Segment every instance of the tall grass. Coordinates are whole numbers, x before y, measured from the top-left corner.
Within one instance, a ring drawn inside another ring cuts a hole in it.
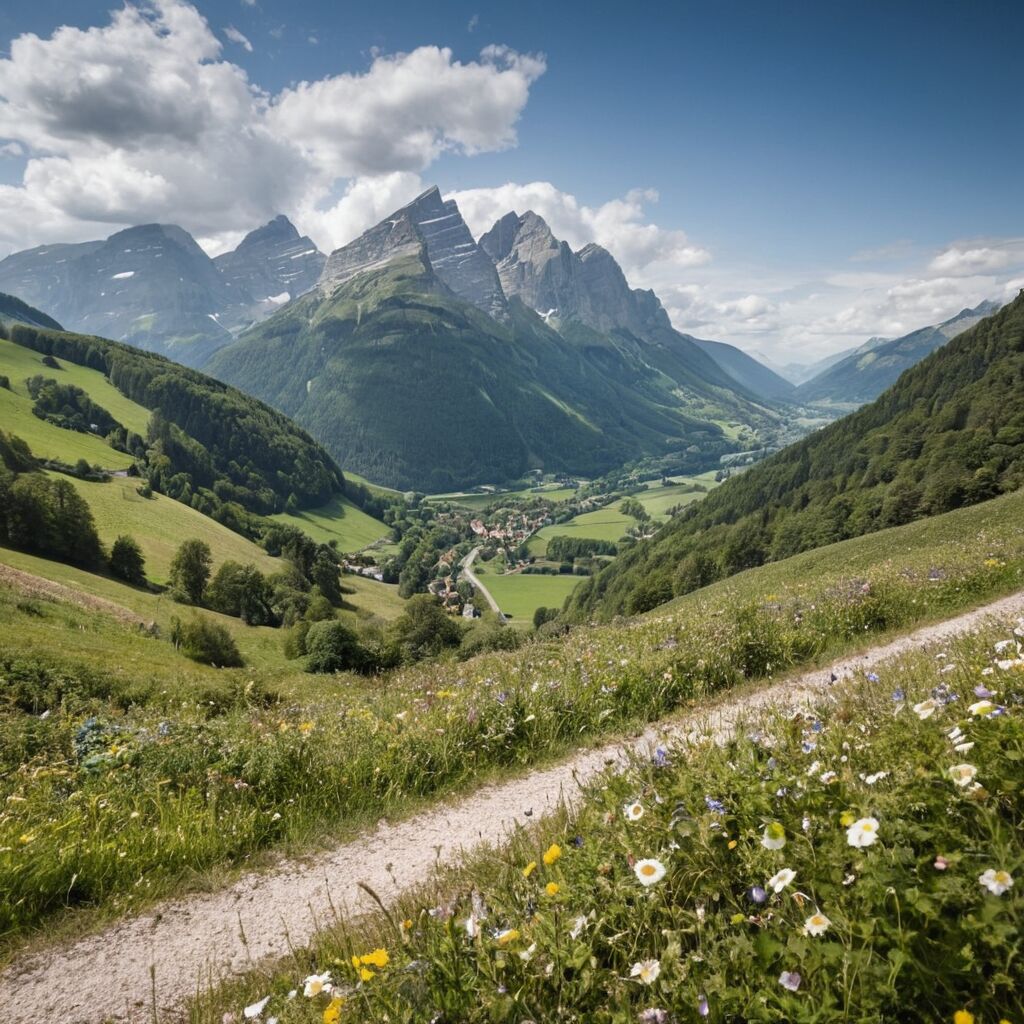
[[[242,670],[209,682],[209,674],[153,685],[145,676],[83,668],[72,660],[19,647],[20,624],[69,616],[65,608],[41,603],[25,611],[7,607],[0,665],[5,701],[0,720],[0,932],[11,938],[69,907],[89,905],[117,912],[168,892],[199,871],[240,863],[253,853],[286,842],[307,842],[326,831],[395,812],[417,800],[470,785],[484,774],[528,765],[625,726],[654,719],[746,679],[763,678],[864,643],[869,637],[942,615],[1020,586],[1024,576],[1024,545],[1015,511],[1019,505],[1004,504],[1000,529],[989,524],[972,536],[962,525],[958,543],[922,544],[911,557],[892,559],[892,543],[913,533],[871,538],[876,553],[867,575],[845,576],[844,564],[866,541],[836,546],[830,572],[820,567],[815,588],[799,576],[769,595],[758,591],[754,573],[735,589],[682,604],[668,614],[597,629],[460,665],[442,663],[401,671],[367,684],[337,680],[300,702],[278,694],[270,677]],[[78,620],[70,617],[67,638],[72,650]]]
[[[1010,623],[982,634],[904,656],[795,713],[767,712],[742,724],[730,740],[698,733],[687,749],[658,750],[652,761],[595,782],[574,817],[557,816],[499,850],[478,858],[434,889],[409,895],[388,913],[321,933],[311,948],[296,952],[276,966],[209,993],[192,1006],[192,1024],[212,1024],[267,996],[265,1011],[285,1024],[312,1022],[535,1021],[604,1024],[728,1021],[824,1022],[828,1021],[979,1022],[1017,1021],[1024,1007],[1024,818],[1020,766],[1024,757],[1024,626]],[[305,976],[329,971],[332,994],[302,997]],[[652,885],[641,884],[643,861],[655,861]],[[351,960],[377,949],[369,966]]]

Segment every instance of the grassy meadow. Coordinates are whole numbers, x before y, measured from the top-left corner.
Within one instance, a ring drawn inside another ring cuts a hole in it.
[[[686,748],[659,748],[652,759],[592,783],[581,806],[516,834],[507,847],[478,856],[431,887],[405,896],[389,914],[322,932],[311,948],[207,994],[191,1007],[192,1024],[213,1024],[257,1001],[289,1023],[455,1020],[667,1024],[671,1021],[948,1021],[960,1024],[1019,1020],[1022,1007],[1021,919],[1024,914],[1024,814],[1019,767],[1024,755],[1024,620],[990,625],[983,633],[903,655],[790,714],[763,711],[722,742],[698,729]],[[334,991],[304,995],[305,978],[327,971]]]
[[[389,527],[361,510],[348,499],[339,495],[323,506],[294,513],[282,513],[269,517],[274,521],[299,528],[318,543],[329,543],[336,540],[339,552],[351,553],[358,552],[391,533]]]
[[[28,393],[24,383],[26,379],[38,375],[55,379],[60,383],[74,385],[87,392],[96,404],[100,405],[124,426],[141,436],[145,436],[150,414],[146,408],[129,399],[114,387],[101,372],[66,360],[58,360],[61,369],[53,369],[42,364],[40,353],[0,338],[0,375],[8,376],[14,393],[28,399]],[[20,434],[18,430],[5,425],[5,429]]]
[[[214,553],[217,563],[229,560],[254,564],[264,573],[280,571],[281,560],[269,556],[264,549],[187,505],[155,492],[150,499],[138,494],[138,478],[114,478],[107,482],[93,482],[67,478],[89,504],[100,538],[109,547],[119,534],[130,534],[138,541],[145,557],[147,578],[158,584],[166,584],[171,560],[182,542],[193,538],[205,541]]]
[[[820,554],[815,587],[802,566],[783,581],[784,562],[737,577],[735,590],[709,588],[668,610],[622,625],[578,630],[563,638],[465,662],[426,663],[374,678],[305,676],[269,660],[240,670],[201,670],[176,654],[166,641],[53,602],[21,599],[8,591],[0,604],[1,671],[8,684],[0,714],[0,930],[8,944],[80,907],[115,915],[188,885],[205,873],[241,867],[262,850],[334,842],[341,831],[478,783],[493,773],[520,769],[749,680],[775,676],[919,622],[939,618],[1024,584],[1024,493],[836,546]]]
[[[570,575],[547,575],[518,573],[507,575],[487,574],[482,580],[497,602],[502,611],[511,618],[511,625],[523,628],[531,628],[533,615],[537,607],[560,608],[566,598],[581,581],[582,577]]]
[[[4,430],[19,436],[30,446],[33,455],[41,459],[74,464],[80,459],[109,470],[127,469],[134,461],[130,455],[113,449],[102,439],[94,435],[67,430],[37,417],[32,412],[32,402],[27,396],[0,388],[0,423]]]

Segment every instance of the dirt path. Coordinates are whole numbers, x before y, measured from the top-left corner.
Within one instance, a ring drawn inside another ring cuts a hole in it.
[[[624,763],[631,752],[649,753],[658,743],[680,739],[699,724],[725,735],[739,716],[770,704],[796,704],[827,688],[831,676],[848,677],[905,651],[973,630],[990,616],[1010,617],[1024,614],[1023,592],[933,626],[925,627],[865,653],[731,699],[726,697],[700,715],[681,716],[649,727],[636,739],[586,750],[557,765],[506,783],[489,787],[394,825],[383,822],[371,834],[300,862],[284,861],[268,872],[246,876],[226,890],[178,899],[62,949],[18,960],[0,976],[0,1018],[4,1024],[95,1024],[108,1018],[120,1021],[152,1021],[150,968],[153,964],[158,1005],[168,1016],[205,981],[245,970],[260,958],[280,956],[308,941],[318,924],[331,920],[331,902],[342,917],[372,909],[356,882],[366,882],[387,902],[402,890],[428,881],[436,862],[453,862],[479,842],[499,843],[530,809],[534,819],[577,796],[581,785],[614,763]]]

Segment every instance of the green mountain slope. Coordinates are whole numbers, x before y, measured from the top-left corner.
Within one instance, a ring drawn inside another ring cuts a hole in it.
[[[140,460],[154,489],[185,500],[206,514],[239,519],[231,510],[267,514],[283,510],[289,500],[297,507],[316,507],[344,490],[344,476],[324,450],[285,417],[262,403],[199,372],[182,367],[161,356],[100,338],[14,325],[9,332],[11,342],[23,350],[41,354],[56,363],[56,367],[39,366],[38,374],[64,386],[68,395],[84,390],[72,381],[61,380],[64,361],[95,372],[108,382],[94,402],[108,411],[118,425],[107,438],[112,447]],[[125,412],[108,400],[113,388],[132,403],[131,410],[150,410],[145,438],[139,435],[137,417],[129,423],[116,419]]]
[[[14,296],[0,292],[0,325],[9,326],[14,323],[20,323],[49,329],[62,330],[61,325],[57,321],[29,304]]]
[[[793,396],[797,401],[808,404],[821,403],[840,406],[853,407],[873,400],[896,381],[900,374],[955,337],[998,309],[998,303],[984,302],[974,309],[965,309],[949,320],[936,326],[927,326],[895,340],[873,339],[798,387]]]
[[[530,468],[594,475],[650,451],[663,452],[695,445],[712,461],[733,447],[718,426],[707,421],[703,406],[713,404],[711,393],[688,410],[661,371],[630,357],[623,347],[593,333],[568,342],[517,300],[510,300],[505,324],[493,319],[440,284],[422,254],[396,258],[380,269],[364,272],[339,285],[329,296],[314,292],[294,302],[214,357],[209,371],[283,410],[319,438],[341,463],[381,483],[439,492],[478,482],[515,479]]]
[[[577,618],[638,612],[733,572],[823,545],[970,504],[1019,488],[1024,481],[1024,291],[1017,299],[908,370],[899,381],[872,404],[787,448],[731,480],[673,521],[651,541],[635,547],[573,594],[568,613]]]
[[[516,479],[529,469],[593,476],[647,455],[670,459],[674,471],[699,470],[718,463],[719,455],[751,446],[778,425],[779,413],[762,405],[687,338],[674,331],[654,294],[631,291],[610,254],[591,245],[577,258],[576,296],[595,314],[591,319],[547,316],[510,285],[504,291],[492,253],[474,240],[453,201],[444,202],[435,187],[329,257],[317,289],[243,334],[211,360],[209,371],[279,408],[311,431],[343,465],[384,484],[437,492]]]
[[[790,399],[796,389],[793,384],[762,363],[737,347],[721,342],[692,338],[694,344],[711,356],[726,372],[735,381],[744,389],[763,400],[782,399]]]

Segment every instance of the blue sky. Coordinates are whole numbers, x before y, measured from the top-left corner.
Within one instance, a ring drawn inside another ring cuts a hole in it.
[[[213,249],[230,243],[249,221],[280,207],[325,246],[340,244],[427,182],[455,195],[475,230],[508,204],[532,203],[575,245],[595,238],[614,251],[635,283],[655,287],[679,327],[786,360],[808,358],[949,315],[987,296],[1006,298],[1024,275],[1023,133],[1024,85],[1019,56],[1024,6],[1018,3],[665,3],[370,4],[228,0],[195,4],[211,39],[201,41],[194,21],[182,28],[184,59],[236,67],[275,104],[297,84],[353,76],[342,92],[294,95],[277,118],[275,147],[257,156],[240,149],[236,164],[277,162],[280,182],[268,173],[230,186],[244,199],[223,216],[197,205],[160,157],[168,141],[154,131],[149,166],[138,152],[128,158],[96,102],[71,104],[63,88],[28,70],[10,42],[32,32],[44,42],[34,62],[64,68],[56,83],[89,71],[92,43],[50,39],[61,24],[104,33],[93,42],[117,50],[108,3],[7,0],[0,11],[0,69],[0,140],[11,139],[0,169],[8,200],[37,215],[13,219],[3,250],[64,237],[99,237],[134,215],[177,219]],[[377,84],[369,68],[426,46],[452,50],[440,64],[491,68],[439,91],[434,105],[445,110],[430,146],[415,138],[416,104],[437,79],[426,60],[396,102],[407,109],[367,107],[387,134],[409,133],[411,149],[379,154],[364,125],[322,123],[318,113],[329,103],[358,107]],[[129,202],[84,201],[107,161]],[[57,127],[23,128],[35,116],[46,122],[47,104],[68,105]],[[289,168],[289,145],[310,154],[317,172]],[[497,94],[468,120],[464,109],[493,85]],[[165,0],[162,17],[177,18],[185,0]],[[196,122],[232,114],[196,106]],[[135,87],[128,78],[112,86],[113,102]],[[170,122],[159,129],[178,141],[189,133]],[[294,192],[295,177],[309,173],[307,193]],[[480,51],[489,44],[507,48],[484,60]],[[185,139],[208,153],[218,141]],[[156,110],[174,100],[158,86]],[[228,182],[228,170],[217,166],[207,176]]]

